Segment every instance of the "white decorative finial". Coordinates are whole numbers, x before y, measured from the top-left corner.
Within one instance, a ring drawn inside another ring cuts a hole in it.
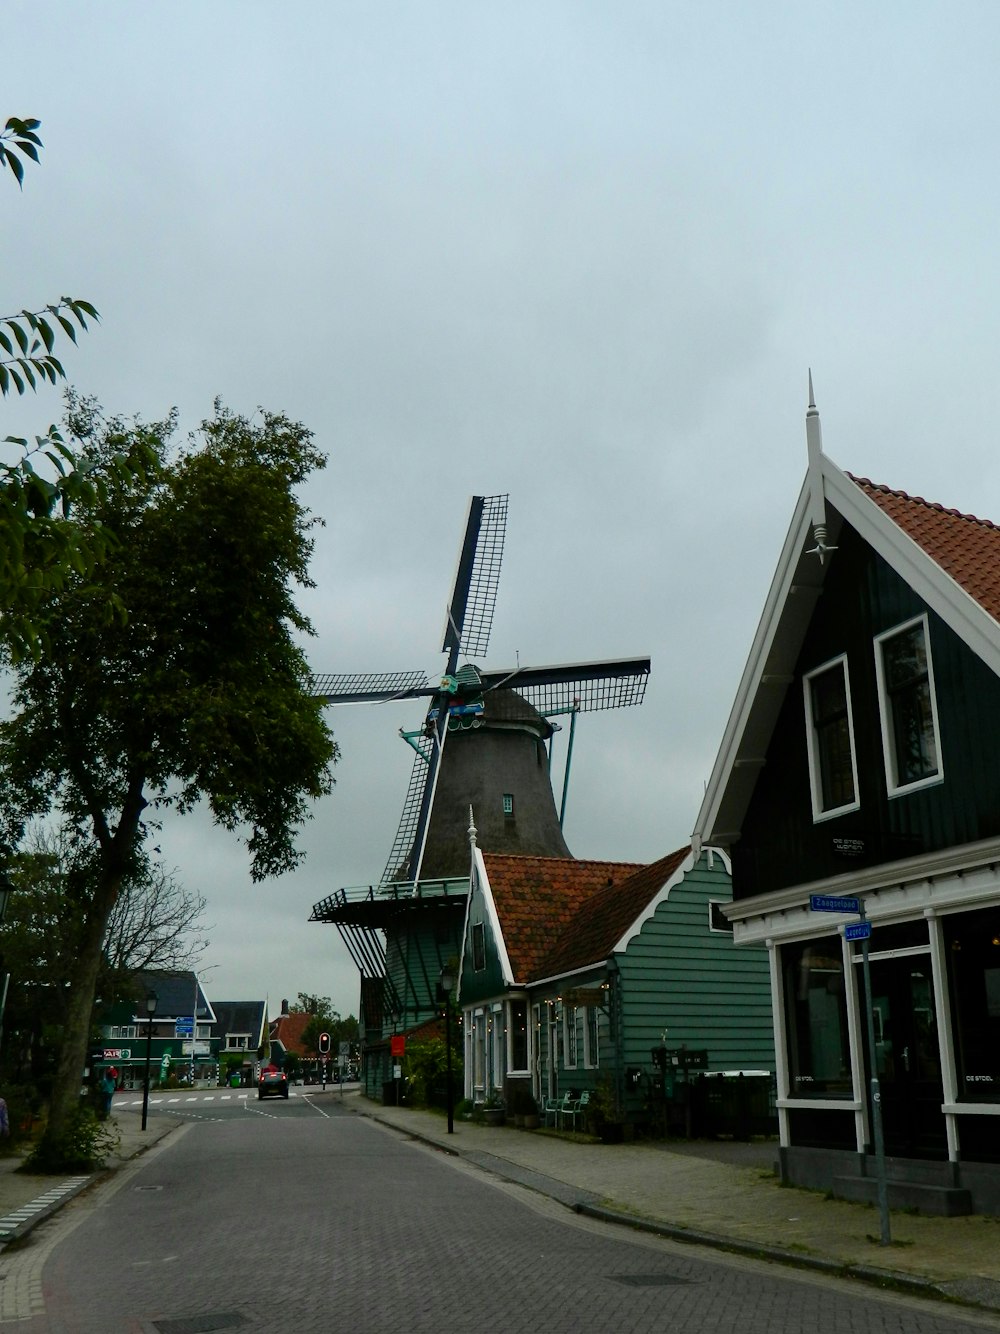
[[[827,553],[837,549],[826,544],[826,512],[822,468],[822,436],[819,414],[816,406],[811,368],[808,372],[809,400],[806,417],[806,426],[808,461],[809,513],[815,545],[807,554],[816,554],[823,565]]]
[[[470,803],[469,812],[469,825],[468,832],[470,843],[474,849],[477,845],[477,829],[474,822],[474,812]]]

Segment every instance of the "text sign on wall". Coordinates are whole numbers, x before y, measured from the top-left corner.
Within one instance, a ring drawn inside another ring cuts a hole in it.
[[[819,895],[811,895],[809,902],[811,911],[819,911],[858,914],[861,910],[860,900],[855,897],[843,897]]]
[[[870,938],[872,930],[871,923],[866,921],[864,922],[850,924],[845,927],[844,935],[846,940],[851,941]]]

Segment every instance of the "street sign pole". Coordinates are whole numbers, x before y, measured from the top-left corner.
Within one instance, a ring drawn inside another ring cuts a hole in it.
[[[862,963],[869,1053],[871,1065],[871,1077],[870,1082],[873,1144],[875,1155],[877,1196],[880,1220],[880,1244],[887,1247],[891,1242],[890,1221],[880,1089],[875,1043],[874,1013],[869,960],[870,924],[868,930],[862,937]],[[867,925],[863,904],[860,904],[860,915],[862,922]]]
[[[856,897],[812,895],[809,902],[810,910],[843,913],[857,913],[861,920],[845,927],[844,936],[847,941],[862,940],[862,962],[868,1044],[871,1067],[870,1089],[872,1138],[875,1158],[877,1195],[880,1217],[881,1245],[891,1244],[888,1195],[880,1089],[875,1046],[874,1013],[869,962],[869,940],[871,933],[871,925],[866,918],[864,902]]]

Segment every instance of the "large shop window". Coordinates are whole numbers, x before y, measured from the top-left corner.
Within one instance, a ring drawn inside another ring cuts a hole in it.
[[[839,935],[781,947],[785,998],[790,1096],[807,1098],[852,1096],[852,1088],[843,960]]]
[[[858,808],[858,785],[849,681],[846,658],[842,656],[807,675],[804,680],[810,779],[814,819],[825,819]]]
[[[992,909],[958,914],[943,919],[954,1025],[959,1099],[1000,1102],[1000,911]]]
[[[876,661],[887,790],[891,796],[937,780],[941,777],[938,737],[938,723],[926,616],[876,637]]]

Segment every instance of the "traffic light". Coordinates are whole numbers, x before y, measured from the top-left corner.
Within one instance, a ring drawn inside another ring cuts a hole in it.
[[[318,1050],[320,1055],[325,1056],[330,1053],[331,1045],[331,1038],[329,1033],[324,1032],[319,1034],[318,1041]]]

